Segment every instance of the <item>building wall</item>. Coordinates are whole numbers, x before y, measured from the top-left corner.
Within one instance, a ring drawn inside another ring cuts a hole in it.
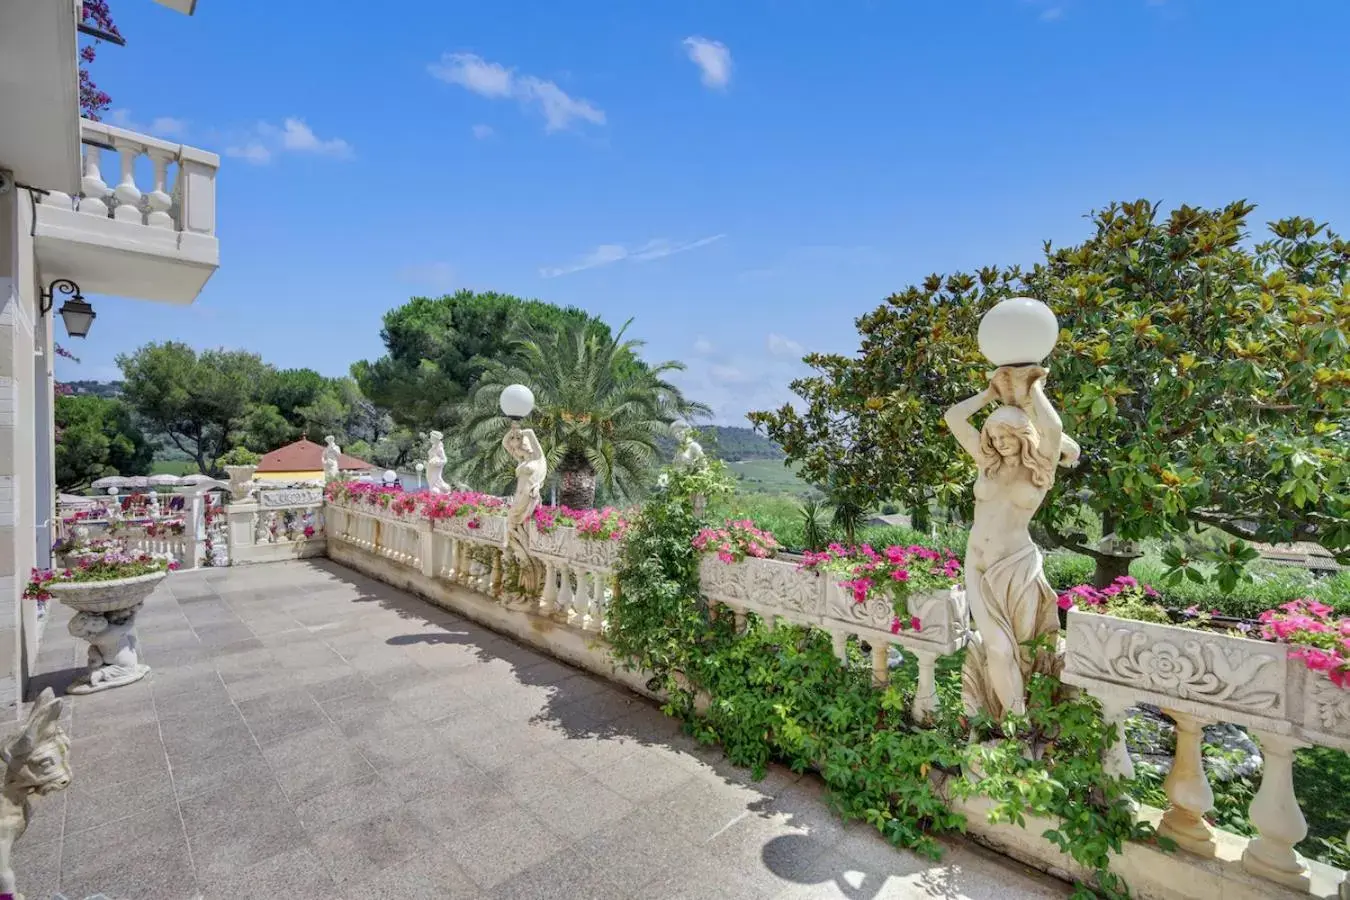
[[[39,451],[36,423],[38,412],[35,350],[41,347],[50,358],[49,340],[40,322],[39,297],[31,237],[32,209],[26,189],[12,188],[0,197],[0,298],[5,301],[0,317],[0,716],[17,717],[25,679],[36,663],[36,609],[21,598],[29,571],[37,565],[37,512],[44,499],[36,488],[39,456],[46,456],[45,466],[50,466],[51,436],[47,428]],[[44,416],[50,417],[50,403],[43,403]]]
[[[296,481],[323,480],[324,476],[322,469],[317,470],[297,471],[255,472],[253,478],[257,480],[280,481],[287,482]]]

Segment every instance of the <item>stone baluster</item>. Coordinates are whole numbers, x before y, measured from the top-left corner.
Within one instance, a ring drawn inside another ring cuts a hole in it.
[[[471,569],[467,542],[457,537],[455,543],[456,548],[455,581],[461,585],[468,585]]]
[[[1105,751],[1103,761],[1105,774],[1124,779],[1132,779],[1134,775],[1134,768],[1127,749],[1125,728],[1127,719],[1127,711],[1130,705],[1128,701],[1109,692],[1098,698],[1102,707],[1104,722],[1108,725],[1114,725],[1118,736]]]
[[[911,709],[913,720],[919,724],[927,724],[938,710],[938,701],[935,683],[935,677],[937,654],[925,651],[910,651],[915,655],[918,665],[918,680],[916,692]]]
[[[589,629],[598,632],[603,632],[608,605],[607,589],[612,577],[609,573],[598,571],[592,573],[593,586],[590,609],[591,615],[588,625]]]
[[[889,682],[889,671],[888,644],[882,643],[871,647],[871,657],[872,683],[874,688],[885,688]]]
[[[737,633],[741,633],[745,631],[747,624],[747,613],[743,608],[727,604],[728,608],[733,612],[734,628]]]
[[[540,604],[540,615],[550,616],[557,610],[558,586],[557,582],[558,572],[554,562],[550,559],[544,559],[543,589]]]
[[[572,609],[574,600],[574,594],[572,584],[572,575],[571,566],[564,562],[560,566],[560,589],[557,597],[556,612],[564,620],[568,619]]]
[[[145,222],[147,226],[168,229],[174,229],[174,223],[169,211],[173,199],[166,190],[168,165],[176,157],[173,152],[159,148],[151,148],[146,152],[153,162],[154,170],[154,188],[145,198],[149,210]]]
[[[593,579],[591,574],[587,569],[577,568],[575,571],[577,584],[577,588],[573,604],[574,617],[570,622],[579,629],[585,629],[587,625],[587,618],[593,606],[592,594],[593,590]]]
[[[121,171],[121,179],[113,192],[117,202],[112,216],[119,221],[144,223],[144,215],[141,208],[142,194],[135,184],[134,171],[135,162],[142,152],[141,146],[133,142],[115,139],[114,146],[119,156]]]
[[[1254,730],[1264,755],[1264,766],[1260,786],[1250,806],[1249,817],[1259,834],[1248,845],[1242,856],[1243,867],[1250,873],[1305,892],[1309,885],[1308,866],[1293,847],[1307,836],[1308,827],[1294,792],[1293,773],[1294,750],[1311,745],[1289,736]]]
[[[1203,767],[1202,748],[1202,729],[1206,722],[1188,714],[1166,709],[1162,710],[1176,722],[1176,748],[1172,768],[1163,784],[1169,803],[1158,829],[1159,834],[1172,838],[1180,847],[1198,855],[1212,857],[1215,853],[1215,842],[1212,830],[1203,817],[1214,806],[1214,796]]]
[[[847,643],[848,635],[840,631],[831,632],[832,647],[835,657],[842,663],[846,663],[848,658],[847,653]]]
[[[78,209],[81,213],[106,219],[109,215],[109,208],[106,202],[110,193],[108,186],[101,176],[101,148],[91,145],[84,145],[84,167],[81,182],[81,196]]]
[[[504,574],[503,555],[500,549],[494,547],[491,554],[492,565],[489,590],[492,597],[501,598],[503,594],[503,578]]]

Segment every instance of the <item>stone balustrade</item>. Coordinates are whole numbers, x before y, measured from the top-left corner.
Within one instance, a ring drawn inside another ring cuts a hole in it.
[[[216,182],[220,161],[214,153],[100,122],[81,120],[82,159],[78,193],[72,195],[58,191],[45,192],[37,205],[34,232],[35,249],[41,270],[74,280],[86,294],[109,294],[177,304],[192,303],[219,264],[219,242],[216,233]]]
[[[1214,796],[1202,763],[1202,727],[1216,723],[1230,723],[1247,729],[1259,742],[1265,759],[1261,782],[1248,814],[1258,833],[1242,854],[1242,867],[1250,874],[1304,892],[1311,888],[1310,866],[1293,848],[1307,836],[1307,826],[1293,787],[1293,753],[1298,749],[1314,745],[1350,751],[1350,693],[1288,656],[1287,646],[1199,629],[1134,621],[1073,610],[1068,613],[1064,681],[1093,693],[1122,736],[1129,710],[1143,703],[1159,707],[1176,722],[1176,747],[1172,767],[1163,785],[1169,802],[1158,829],[1186,851],[1208,858],[1216,853],[1216,834],[1204,817],[1214,806]],[[1107,762],[1110,774],[1130,778],[1134,771],[1122,741],[1117,741]],[[1343,900],[1350,900],[1350,880],[1339,889]]]
[[[530,524],[529,551],[543,567],[543,586],[539,597],[512,597],[503,552],[506,518],[486,515],[435,520],[365,507],[347,507],[329,502],[330,537],[434,577],[468,587],[587,632],[603,633],[608,605],[618,590],[614,577],[619,549],[618,541],[590,539],[563,525],[544,532]],[[855,637],[869,643],[875,684],[887,682],[888,648],[895,644],[915,655],[919,669],[919,687],[912,709],[919,722],[937,711],[935,676],[937,659],[964,647],[967,616],[964,593],[955,589],[912,596],[908,613],[920,620],[920,630],[891,632],[894,611],[887,600],[856,604],[831,579],[786,560],[752,559],[727,564],[708,556],[700,567],[703,592],[713,610],[724,606],[742,625],[748,612],[830,632],[837,655],[845,661],[848,638]]]
[[[321,486],[308,483],[274,484],[256,483],[247,499],[231,501],[227,510],[229,526],[228,544],[232,563],[243,564],[322,556],[326,545],[326,513]]]
[[[44,205],[77,210],[82,215],[170,231],[207,236],[215,235],[215,179],[220,160],[215,154],[119,128],[110,124],[82,119],[81,138],[84,152],[80,194],[73,198],[61,192],[50,192],[42,199]],[[149,178],[138,172],[139,159],[149,160]],[[106,164],[111,155],[116,164]]]

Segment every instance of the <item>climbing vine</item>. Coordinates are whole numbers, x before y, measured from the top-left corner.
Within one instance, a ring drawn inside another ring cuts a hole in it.
[[[894,670],[888,687],[875,690],[863,651],[851,642],[848,665],[841,665],[825,632],[791,625],[772,626],[754,616],[741,634],[730,616],[718,616],[700,597],[695,537],[706,524],[695,511],[694,493],[708,493],[707,475],[670,470],[662,477],[662,487],[630,526],[617,574],[619,589],[608,610],[608,637],[617,659],[650,675],[648,686],[666,696],[665,712],[683,718],[689,731],[702,742],[721,745],[730,760],[762,776],[771,761],[818,772],[828,787],[831,805],[846,819],[868,821],[891,842],[937,856],[936,835],[964,829],[964,817],[953,811],[946,798],[980,795],[993,801],[991,819],[1023,825],[1033,816],[1058,820],[1043,836],[1095,874],[1090,884],[1079,885],[1080,896],[1128,897],[1127,886],[1107,868],[1126,841],[1156,840],[1150,824],[1135,822],[1127,797],[1128,783],[1106,775],[1100,759],[1115,729],[1104,724],[1095,701],[1085,696],[1066,698],[1061,684],[1043,675],[1032,678],[1027,714],[1000,723],[965,721],[960,708],[960,653],[941,661],[938,676],[940,710],[935,721],[921,728],[906,715],[915,691],[916,674],[912,660]]]

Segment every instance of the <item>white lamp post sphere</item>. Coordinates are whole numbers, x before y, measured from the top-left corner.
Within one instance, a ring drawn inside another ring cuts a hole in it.
[[[1039,363],[1049,355],[1057,340],[1059,328],[1056,318],[1047,305],[1033,298],[1016,297],[1003,300],[985,313],[979,325],[977,338],[980,350],[989,361],[997,366]]]
[[[514,384],[505,388],[500,395],[500,407],[504,415],[513,419],[520,419],[529,415],[534,406],[534,397],[532,392],[528,387],[518,384]]]
[[[394,484],[398,479],[397,473],[392,470],[388,470],[384,472],[383,479],[386,484]]]

